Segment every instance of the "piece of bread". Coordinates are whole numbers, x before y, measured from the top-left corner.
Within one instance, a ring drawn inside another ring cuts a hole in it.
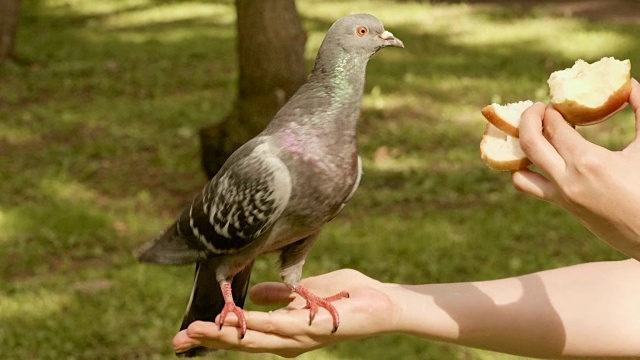
[[[571,68],[554,72],[550,76],[548,80],[552,106],[561,113],[568,122],[574,125],[590,125],[606,120],[626,105],[631,91],[630,71],[631,65],[629,60],[617,60],[611,57],[605,57],[600,60],[590,64],[582,60],[577,60]]]
[[[520,146],[519,139],[505,133],[490,123],[487,123],[480,145],[480,151],[482,160],[490,167],[496,170],[507,171],[512,171],[527,168],[531,163],[524,153]]]
[[[493,125],[507,134],[514,137],[519,137],[519,132],[518,128],[520,120],[520,116],[525,110],[533,105],[532,100],[526,100],[515,103],[511,103],[504,105],[502,105],[495,103],[485,106],[481,111],[484,117]]]

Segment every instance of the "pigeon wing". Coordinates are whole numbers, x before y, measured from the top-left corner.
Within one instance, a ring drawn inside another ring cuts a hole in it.
[[[229,254],[239,251],[270,229],[280,216],[288,204],[292,185],[289,170],[267,142],[250,142],[231,156],[219,172],[193,200],[190,206],[184,210],[176,222],[165,230],[158,238],[142,246],[137,252],[137,257],[140,261],[165,264],[185,264],[204,260],[211,254]]]
[[[288,204],[292,186],[289,170],[279,157],[274,154],[268,143],[263,142],[253,148],[249,154],[238,159],[230,158],[231,166],[223,168],[220,174],[213,179],[193,201],[189,210],[189,215],[178,228],[194,235],[209,252],[216,254],[224,254],[237,252],[265,233],[278,219]]]

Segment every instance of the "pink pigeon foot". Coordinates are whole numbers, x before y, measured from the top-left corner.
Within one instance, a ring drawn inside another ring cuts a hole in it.
[[[333,318],[333,326],[332,333],[336,332],[340,323],[339,314],[331,302],[344,298],[348,298],[350,294],[346,291],[342,291],[334,295],[324,298],[317,296],[301,285],[298,285],[293,288],[293,291],[300,295],[307,301],[306,308],[310,309],[309,326],[312,323],[317,313],[319,307],[327,309]]]
[[[243,309],[235,305],[232,294],[231,284],[227,282],[221,285],[222,293],[225,301],[225,305],[221,312],[219,316],[219,326],[221,330],[228,313],[233,312],[237,316],[240,327],[240,339],[243,339],[247,331],[247,327]]]

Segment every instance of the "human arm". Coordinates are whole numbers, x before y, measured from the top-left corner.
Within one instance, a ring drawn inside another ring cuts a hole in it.
[[[591,358],[640,357],[640,281],[640,263],[634,260],[582,264],[517,277],[489,281],[445,284],[405,285],[381,283],[353,270],[342,270],[305,280],[304,284],[320,293],[330,294],[339,288],[348,290],[351,297],[334,303],[341,317],[341,326],[335,334],[330,333],[332,319],[326,311],[320,311],[311,326],[302,300],[298,297],[286,307],[269,313],[250,311],[246,313],[248,331],[244,339],[239,339],[237,329],[226,325],[222,330],[214,323],[198,322],[176,335],[173,344],[178,351],[197,345],[254,352],[270,352],[289,357],[335,343],[390,332],[410,334],[424,338],[519,355],[546,358],[586,357]],[[272,303],[286,301],[290,295],[282,284],[265,283],[252,288],[252,300],[257,303]],[[234,319],[230,315],[226,323],[234,326]]]
[[[512,181],[516,189],[533,196],[559,205],[575,216],[594,234],[628,256],[640,259],[640,177],[640,105],[640,84],[633,78],[631,95],[629,101],[636,115],[636,138],[622,151],[611,151],[587,141],[574,129],[553,108],[537,103],[523,114],[520,124],[520,144],[530,160],[540,171],[522,170],[513,173]]]

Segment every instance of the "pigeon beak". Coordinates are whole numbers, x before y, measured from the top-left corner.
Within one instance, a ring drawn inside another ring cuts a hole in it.
[[[383,46],[390,46],[404,48],[404,43],[399,39],[395,37],[392,33],[388,31],[384,31],[384,32],[378,35],[383,41],[384,39],[385,45]]]

